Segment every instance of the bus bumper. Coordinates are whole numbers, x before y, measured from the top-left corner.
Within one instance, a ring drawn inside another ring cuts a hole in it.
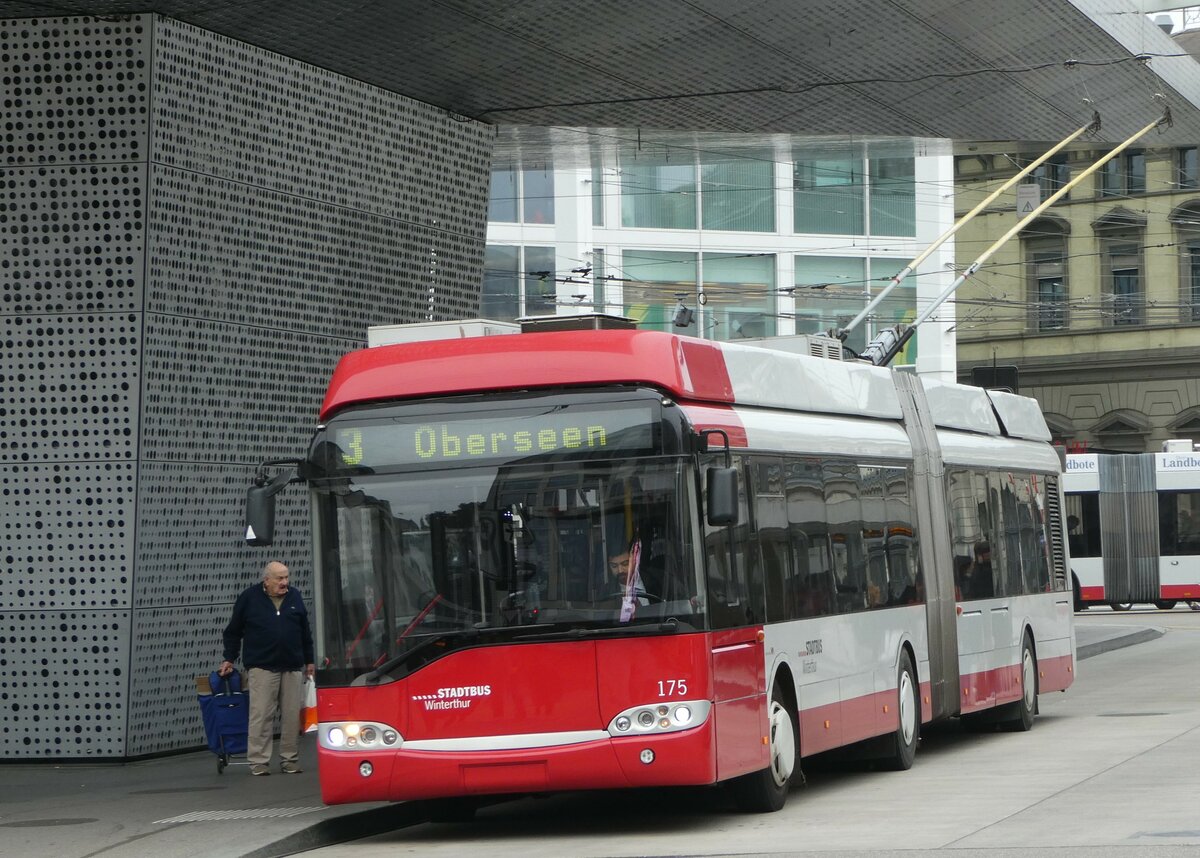
[[[568,790],[714,784],[717,770],[712,717],[704,723],[692,730],[653,736],[635,736],[605,739],[565,746],[499,751],[470,752],[383,750],[357,753],[317,748],[323,802],[331,805],[357,802],[413,800],[458,796],[546,792]]]

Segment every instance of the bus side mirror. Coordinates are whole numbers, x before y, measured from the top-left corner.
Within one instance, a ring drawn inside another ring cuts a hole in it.
[[[708,524],[714,526],[734,525],[738,523],[738,499],[739,489],[737,468],[732,467],[712,467],[706,471],[706,508]]]
[[[275,509],[275,497],[269,486],[251,487],[247,493],[245,542],[251,546],[269,546],[273,544]]]
[[[285,472],[268,481],[264,465],[256,474],[255,483],[247,492],[245,542],[251,546],[268,546],[273,544],[275,513],[275,495],[294,479],[294,473]],[[265,464],[279,464],[277,461]],[[285,464],[295,464],[289,460]]]

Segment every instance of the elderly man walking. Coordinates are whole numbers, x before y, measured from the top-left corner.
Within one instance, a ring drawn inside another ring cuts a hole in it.
[[[232,672],[240,651],[243,665],[247,669],[250,709],[247,754],[251,775],[269,776],[273,748],[272,733],[276,711],[281,713],[280,746],[281,771],[290,774],[301,773],[298,763],[299,714],[302,704],[303,676],[314,675],[314,649],[306,607],[298,590],[289,587],[289,569],[282,562],[274,560],[265,564],[261,582],[244,590],[235,603],[231,619],[223,634],[224,658],[217,671],[223,676]]]

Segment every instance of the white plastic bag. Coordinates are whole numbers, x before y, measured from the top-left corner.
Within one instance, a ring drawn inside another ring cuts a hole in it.
[[[317,699],[315,682],[312,677],[304,676],[303,702],[300,714],[300,732],[311,732],[316,730],[318,722],[317,709]]]

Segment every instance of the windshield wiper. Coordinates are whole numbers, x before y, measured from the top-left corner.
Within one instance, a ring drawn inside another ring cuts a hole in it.
[[[619,636],[649,634],[670,634],[678,632],[683,627],[692,631],[696,630],[689,624],[681,624],[676,618],[670,618],[656,625],[632,625],[598,628],[577,628],[561,631],[549,631],[515,636],[510,639],[515,641],[554,638],[562,638],[571,639],[598,636]]]
[[[376,684],[394,669],[429,648],[450,638],[473,637],[478,637],[481,631],[477,628],[469,628],[435,635],[420,641],[410,648],[386,661],[362,676],[363,683],[370,685]]]

